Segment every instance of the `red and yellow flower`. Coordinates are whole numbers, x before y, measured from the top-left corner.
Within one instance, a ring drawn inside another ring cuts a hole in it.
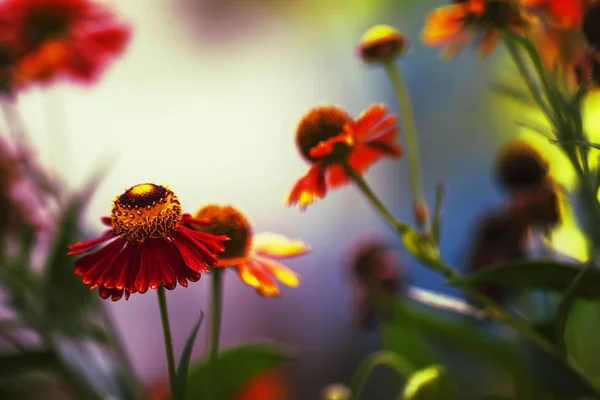
[[[185,287],[188,283],[198,281],[202,272],[208,272],[208,267],[217,264],[217,254],[226,250],[222,242],[228,240],[227,236],[209,234],[191,229],[184,224],[192,222],[201,225],[203,221],[196,220],[188,214],[183,214],[179,200],[171,190],[166,187],[148,183],[133,186],[114,200],[111,217],[103,217],[103,222],[111,228],[98,238],[77,243],[69,247],[69,255],[76,255],[89,252],[101,245],[105,246],[75,261],[75,274],[82,276],[84,284],[89,285],[91,289],[99,288],[99,294],[104,299],[111,297],[113,301],[118,301],[124,294],[126,299],[133,293],[144,293],[149,289],[155,289],[161,285],[170,290],[174,289],[178,283]]]
[[[16,64],[17,70],[16,79],[21,86],[33,82],[48,82],[60,76],[66,76],[81,82],[89,83],[95,81],[111,60],[123,52],[130,38],[130,29],[126,24],[120,23],[106,6],[91,0],[4,0],[0,5],[0,11],[13,31],[11,46],[16,44],[17,59]]]
[[[297,128],[296,139],[300,153],[311,165],[305,175],[298,180],[287,197],[286,204],[289,206],[297,204],[303,210],[318,198],[324,198],[328,189],[332,189],[348,183],[350,179],[345,168],[350,168],[360,174],[366,172],[370,166],[385,156],[397,158],[401,156],[402,148],[394,142],[398,132],[395,115],[389,114],[386,106],[378,104],[371,106],[355,120],[347,112],[336,106],[326,105],[314,108],[303,117]]]
[[[195,219],[187,222],[188,226],[199,231],[217,235],[226,235],[230,240],[224,243],[225,250],[219,257],[216,267],[235,267],[239,277],[244,283],[252,287],[262,296],[279,296],[280,290],[276,282],[277,280],[289,287],[296,287],[300,284],[298,275],[290,269],[274,259],[295,257],[306,253],[310,250],[304,243],[298,240],[292,240],[280,234],[268,233],[253,234],[252,228],[246,216],[237,209],[231,206],[221,206],[212,204],[202,208],[195,214]],[[197,224],[198,219],[205,222],[202,224]]]
[[[421,36],[424,43],[429,46],[439,46],[444,47],[443,56],[450,59],[473,41],[478,42],[480,52],[483,57],[487,56],[496,48],[500,35],[500,30],[505,29],[520,32],[524,26],[525,21],[517,4],[513,1],[481,0],[462,0],[449,5],[439,7],[430,13],[427,18]]]

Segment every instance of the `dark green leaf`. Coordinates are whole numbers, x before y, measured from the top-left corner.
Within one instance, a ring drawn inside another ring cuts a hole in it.
[[[419,370],[432,365],[440,365],[442,364],[439,356],[424,337],[421,328],[414,320],[410,318],[410,308],[404,301],[399,301],[395,304],[394,311],[394,316],[392,319],[384,320],[382,324],[381,337],[383,350],[394,352],[407,361],[414,369],[411,373],[415,373]],[[447,399],[454,399],[458,398],[456,390],[455,382],[450,374],[445,374],[440,380],[426,390],[427,394],[432,398]]]
[[[449,279],[448,283],[452,285],[463,286],[476,285],[486,283],[502,284],[527,288],[561,292],[565,292],[570,284],[581,271],[583,264],[575,263],[560,262],[553,260],[530,260],[510,262],[486,269],[467,276]],[[586,279],[580,282],[572,296],[591,299],[600,298],[600,270],[592,266],[586,275]]]
[[[187,387],[187,380],[190,361],[193,348],[196,337],[204,317],[204,313],[202,311],[197,322],[194,326],[187,340],[181,355],[176,375],[175,390],[176,395],[175,396],[177,400],[184,400]]]
[[[22,373],[29,372],[54,366],[58,360],[55,353],[44,351],[35,351],[32,350],[13,354],[6,354],[0,355],[0,377],[4,378]]]
[[[596,385],[600,385],[600,356],[600,341],[598,341],[598,332],[600,332],[600,303],[580,300],[574,304],[568,317],[567,326],[565,330],[565,339],[569,355],[573,357],[590,376],[596,377]],[[585,282],[589,277],[586,272],[586,278],[581,282]]]
[[[557,309],[555,325],[556,327],[556,340],[559,351],[565,355],[567,351],[565,337],[565,331],[569,314],[577,297],[574,294],[582,279],[586,272],[590,270],[590,264],[586,264],[580,271],[570,284],[562,298]]]
[[[227,400],[258,374],[271,370],[285,361],[292,359],[286,350],[267,344],[246,344],[223,350],[219,354],[215,371],[209,371],[208,360],[204,359],[192,364],[188,376],[186,400],[206,400],[209,387],[217,394],[215,400]]]
[[[440,238],[442,220],[442,208],[444,196],[444,187],[441,183],[436,186],[436,199],[431,230],[434,241],[437,244],[439,244]]]

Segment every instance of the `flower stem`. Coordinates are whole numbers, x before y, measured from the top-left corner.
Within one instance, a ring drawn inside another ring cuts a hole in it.
[[[223,279],[223,272],[221,268],[214,268],[212,272],[212,290],[211,294],[212,298],[211,311],[211,318],[209,342],[209,373],[214,376],[218,358],[221,323],[222,311],[222,305],[223,301],[222,297]],[[214,390],[211,390],[212,397],[211,398],[216,400],[216,394]],[[211,382],[215,381],[214,377]]]
[[[411,365],[406,361],[394,353],[385,351],[380,351],[372,354],[361,364],[351,384],[351,397],[347,400],[358,400],[363,389],[374,368],[379,365],[383,364],[388,366],[395,370],[401,377],[409,377],[413,370]],[[402,391],[398,399],[402,399]]]
[[[378,197],[372,190],[360,174],[355,171],[347,162],[341,165],[345,172],[354,182],[377,210],[384,218],[397,232],[402,233],[411,228],[409,226],[397,220],[385,206]]]
[[[157,293],[161,316],[161,320],[163,329],[163,334],[167,359],[171,393],[171,397],[175,399],[175,378],[176,374],[175,365],[175,361],[169,322],[166,298],[164,286],[160,285],[157,289]]]
[[[416,126],[409,94],[405,82],[401,73],[394,62],[389,62],[384,65],[396,93],[402,117],[406,138],[408,160],[409,164],[410,182],[413,194],[413,200],[415,205],[420,204],[424,204],[424,198],[421,187],[421,173],[419,157],[418,142],[416,131]]]

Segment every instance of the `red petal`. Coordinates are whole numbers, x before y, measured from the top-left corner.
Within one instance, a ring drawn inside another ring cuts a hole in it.
[[[89,251],[100,245],[105,242],[117,236],[111,230],[106,231],[98,238],[85,241],[81,241],[67,247],[70,250],[67,255],[75,255],[84,253]]]
[[[217,256],[203,245],[205,244],[195,239],[194,235],[195,231],[189,229],[182,226],[172,232],[171,231],[172,242],[177,248],[187,266],[196,272],[209,271],[207,264],[212,265],[216,264],[217,260]]]
[[[156,289],[161,283],[161,279],[162,275],[161,270],[161,266],[155,256],[155,251],[156,249],[155,242],[161,240],[167,240],[165,239],[148,239],[142,244],[140,268],[136,281],[136,287],[139,292],[143,293],[149,289]]]
[[[183,261],[182,257],[173,243],[168,241],[166,241],[157,243],[158,251],[162,256],[163,262],[167,261],[171,263],[176,278],[180,285],[184,287],[188,287],[188,281],[195,282],[200,279],[200,272],[196,272],[189,268]]]
[[[374,125],[379,123],[382,118],[384,117],[387,112],[387,107],[382,104],[373,104],[366,110],[351,124],[350,128],[355,135],[355,139],[359,141],[363,139],[372,129]]]
[[[74,273],[80,276],[85,277],[97,268],[101,268],[103,270],[107,267],[114,254],[121,248],[122,244],[119,240],[115,240],[104,247],[94,252],[84,256],[76,260],[74,266]]]
[[[321,199],[325,197],[327,191],[327,187],[325,181],[325,168],[323,163],[314,163],[308,170],[304,176],[299,179],[292,189],[286,201],[286,206],[298,205],[301,210],[305,210],[307,206],[314,202],[317,198]]]

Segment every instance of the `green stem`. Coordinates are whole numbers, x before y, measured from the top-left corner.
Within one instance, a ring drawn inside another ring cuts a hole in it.
[[[345,163],[341,165],[345,172],[354,182],[377,210],[384,218],[393,229],[400,233],[406,232],[411,227],[397,220],[385,206],[378,197],[372,190],[360,174],[355,171],[349,164]]]
[[[411,365],[403,359],[393,353],[385,351],[380,351],[372,354],[361,364],[351,384],[351,397],[347,400],[358,400],[363,389],[370,375],[375,367],[382,364],[390,367],[396,371],[401,377],[409,377],[413,370]],[[402,399],[402,390],[398,399]]]
[[[176,376],[175,361],[171,334],[170,329],[167,304],[164,286],[160,285],[157,289],[157,293],[160,311],[163,330],[163,335],[168,366],[169,380],[170,381],[171,397],[176,399],[175,392],[175,380]]]
[[[396,93],[402,117],[406,138],[408,160],[409,162],[410,182],[413,194],[413,200],[415,205],[420,204],[425,204],[421,186],[421,172],[420,168],[417,132],[411,103],[409,93],[402,75],[394,62],[389,62],[384,65],[387,73]]]
[[[212,272],[212,290],[211,294],[212,298],[211,311],[211,318],[209,342],[209,374],[215,374],[216,367],[218,358],[220,334],[222,314],[222,307],[223,301],[222,297],[223,281],[223,270],[220,268],[214,268]],[[216,400],[216,393],[211,390],[212,398]],[[214,379],[210,380],[214,382]]]

